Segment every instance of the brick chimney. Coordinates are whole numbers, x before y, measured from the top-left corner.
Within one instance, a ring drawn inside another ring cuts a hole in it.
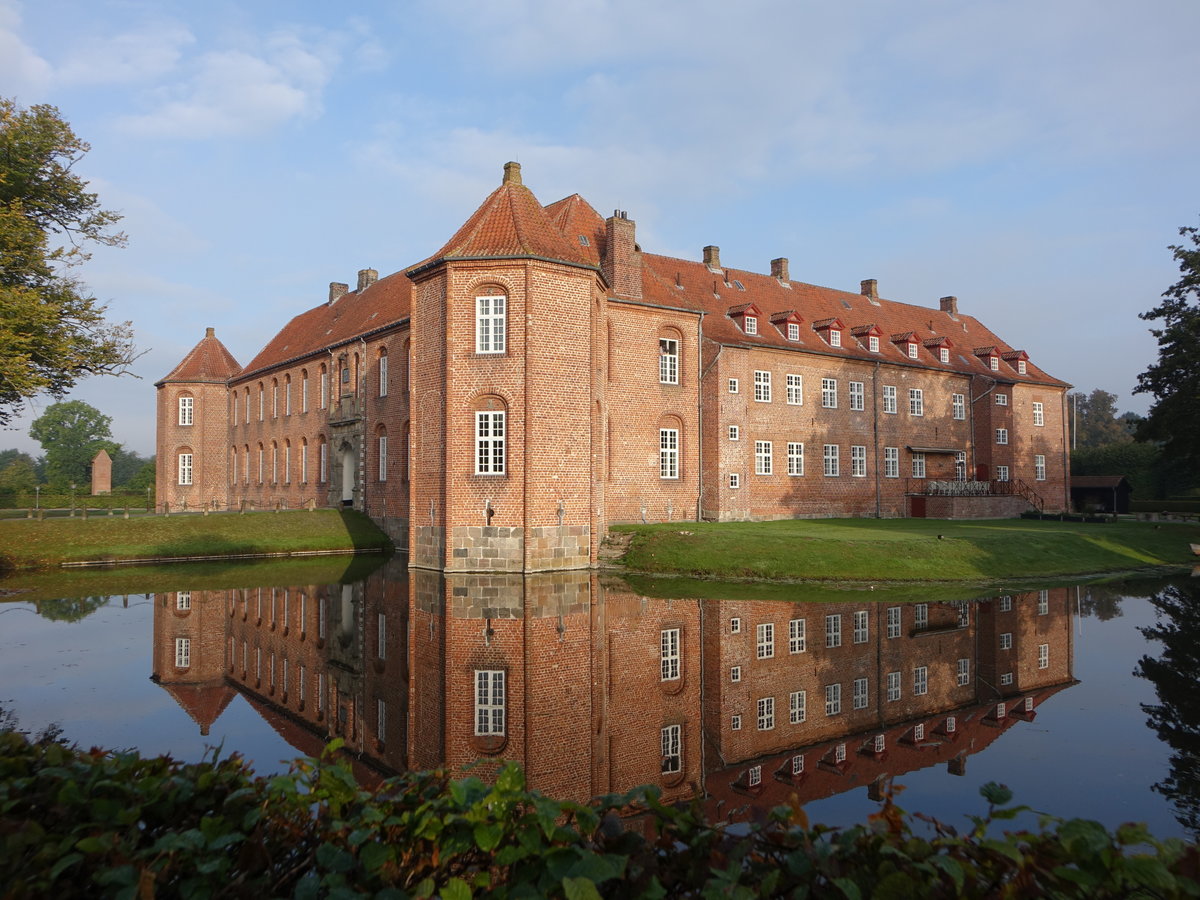
[[[630,298],[642,298],[642,267],[640,251],[637,247],[635,237],[636,226],[634,221],[629,219],[626,212],[614,209],[614,214],[606,220],[606,243],[602,266],[604,276],[614,294]]]
[[[329,284],[328,303],[331,305],[348,292],[349,288],[347,283],[332,282]]]
[[[860,294],[873,301],[878,300],[878,284],[876,279],[865,279],[860,282]]]
[[[771,260],[771,275],[781,281],[786,282],[790,280],[789,275],[789,259],[781,257]]]
[[[504,166],[503,185],[522,185],[521,167],[520,163],[509,161]]]
[[[956,296],[945,296],[940,299],[940,310],[953,316],[958,313]]]
[[[373,269],[368,268],[359,270],[358,275],[357,291],[360,293],[368,287],[376,282],[378,278],[378,271]]]
[[[703,263],[711,270],[721,269],[721,265],[719,255],[719,246],[710,245],[703,248]]]
[[[215,337],[215,327],[206,327],[206,337],[209,338]]]

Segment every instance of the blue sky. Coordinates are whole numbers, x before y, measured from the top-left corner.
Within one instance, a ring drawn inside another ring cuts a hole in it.
[[[132,320],[142,349],[136,379],[90,379],[72,393],[113,417],[114,438],[141,454],[153,453],[154,383],[211,327],[243,364],[293,315],[324,301],[329,281],[354,282],[359,268],[396,271],[436,250],[499,182],[504,161],[521,161],[525,182],[545,204],[578,191],[601,213],[627,209],[646,250],[693,259],[716,243],[727,266],[766,273],[771,258],[787,256],[793,279],[855,291],[863,278],[877,278],[883,297],[932,306],[947,293],[1049,372],[1083,389],[1116,392],[1119,408],[1145,412],[1147,397],[1132,395],[1137,373],[1155,358],[1155,342],[1138,318],[1179,275],[1166,247],[1200,216],[1200,100],[1196,72],[1200,4],[1192,0],[1006,0],[862,0],[845,3],[686,0],[543,0],[317,3],[306,0],[87,0],[0,0],[0,95],[56,106],[93,150],[79,169],[107,207],[123,211],[128,248],[98,250],[80,274],[117,320]],[[44,399],[0,436],[0,446],[41,451],[26,434]]]

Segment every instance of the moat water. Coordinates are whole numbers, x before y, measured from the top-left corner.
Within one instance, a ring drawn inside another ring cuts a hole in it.
[[[1200,579],[1174,578],[948,598],[944,585],[901,601],[862,591],[770,590],[767,599],[748,599],[745,585],[700,600],[646,596],[672,590],[585,572],[530,577],[444,576],[407,569],[398,558],[364,576],[289,564],[230,567],[190,575],[172,589],[137,592],[138,572],[104,575],[105,593],[85,598],[13,598],[0,604],[0,712],[28,733],[55,725],[65,739],[84,746],[127,748],[194,761],[214,752],[243,754],[261,775],[283,771],[296,756],[317,754],[331,737],[343,738],[361,778],[368,782],[401,770],[514,758],[525,767],[530,786],[554,797],[580,799],[651,783],[674,801],[702,795],[712,816],[740,819],[797,796],[812,821],[839,826],[864,821],[889,783],[904,787],[899,804],[956,825],[985,808],[977,789],[989,780],[1008,784],[1019,802],[1058,816],[1147,822],[1156,836],[1196,837],[1200,823]]]

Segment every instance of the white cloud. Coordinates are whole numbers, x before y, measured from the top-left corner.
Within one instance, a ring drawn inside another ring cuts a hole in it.
[[[94,86],[144,82],[163,77],[177,66],[182,58],[184,48],[194,43],[196,39],[188,28],[178,23],[163,23],[136,28],[113,35],[91,35],[70,49],[56,76],[63,85],[81,85]]]
[[[24,41],[19,32],[22,22],[18,4],[9,0],[0,0],[0,84],[6,96],[18,95],[24,98],[35,98],[43,94],[53,81],[53,67]]]
[[[242,49],[228,49],[204,53],[191,67],[193,71],[185,82],[161,89],[153,97],[155,109],[148,114],[125,116],[118,123],[122,129],[137,136],[165,138],[206,138],[265,133],[289,121],[317,116],[321,111],[322,94],[338,61],[336,52],[320,39],[306,40],[295,31],[279,31],[269,36],[258,53]]]

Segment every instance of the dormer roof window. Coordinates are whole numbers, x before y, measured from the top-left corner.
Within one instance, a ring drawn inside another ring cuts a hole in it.
[[[985,347],[975,348],[973,352],[980,360],[980,361],[992,371],[999,371],[1000,353],[995,346]]]
[[[800,326],[804,319],[793,309],[790,309],[772,314],[770,318],[771,323],[791,342],[800,342]]]
[[[922,344],[937,356],[939,360],[942,364],[949,364],[950,360],[950,350],[953,346],[953,342],[949,338],[942,336],[926,339]]]
[[[813,330],[831,347],[839,348],[842,346],[841,333],[847,326],[839,319],[834,317],[815,321],[812,325]]]
[[[758,335],[758,321],[762,316],[762,312],[753,302],[742,304],[730,308],[727,313],[746,335]]]
[[[1022,350],[1014,350],[1003,353],[1001,358],[1010,363],[1019,375],[1027,375],[1027,364],[1028,356],[1026,352]]]
[[[915,332],[910,331],[891,335],[891,341],[898,346],[898,349],[910,359],[919,359],[919,345],[917,336]]]
[[[874,324],[859,325],[851,329],[851,335],[857,339],[861,345],[865,347],[869,352],[878,353],[880,345],[879,340],[881,333],[880,329]]]

